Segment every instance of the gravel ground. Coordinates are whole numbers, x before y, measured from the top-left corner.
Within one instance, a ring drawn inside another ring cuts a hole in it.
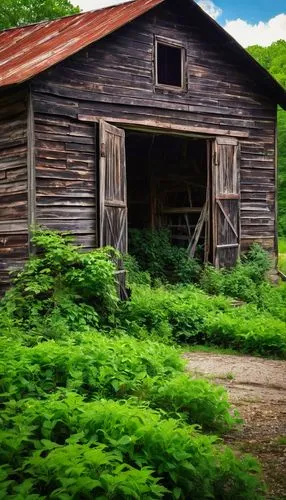
[[[233,447],[244,452],[251,453],[259,459],[262,465],[268,489],[267,499],[286,500],[286,362],[270,360],[253,357],[214,354],[196,352],[183,355],[188,360],[187,369],[194,374],[207,376],[214,381],[225,386],[229,393],[230,400],[239,411],[245,422],[242,428],[225,436],[225,441]]]

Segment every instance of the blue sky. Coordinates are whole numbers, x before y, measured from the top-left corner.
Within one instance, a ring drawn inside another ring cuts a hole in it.
[[[257,44],[264,46],[268,46],[273,42],[282,39],[286,40],[286,0],[196,0],[199,5],[231,34],[241,45],[246,46]],[[73,3],[80,6],[82,10],[91,10],[119,3],[123,3],[129,0],[72,0]]]
[[[215,4],[223,10],[223,12],[220,21],[224,22],[227,20],[240,18],[252,23],[256,23],[260,21],[267,21],[277,15],[282,13],[286,13],[286,0],[217,0]]]

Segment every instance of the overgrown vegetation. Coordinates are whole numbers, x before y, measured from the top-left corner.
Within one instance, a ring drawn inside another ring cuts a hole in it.
[[[129,252],[136,260],[142,270],[149,273],[153,281],[158,279],[164,282],[174,283],[178,282],[183,283],[192,283],[198,281],[201,270],[201,266],[196,259],[189,259],[186,249],[172,245],[170,239],[170,233],[167,228],[157,231],[153,231],[149,229],[131,230],[129,233]]]
[[[201,334],[206,310],[216,318],[230,312],[229,299],[212,297],[190,285],[153,288],[146,283],[133,286],[132,301],[124,304],[117,302],[114,280],[113,252],[109,249],[80,254],[67,238],[56,233],[37,231],[33,238],[38,251],[17,278],[14,287],[0,304],[1,330],[1,393],[0,497],[6,498],[175,498],[259,499],[263,497],[258,465],[252,457],[238,457],[210,432],[219,433],[238,424],[240,418],[231,412],[225,391],[207,381],[187,376],[179,352],[175,347],[157,342],[154,338],[195,340]],[[137,270],[139,265],[131,259]]]
[[[45,338],[62,337],[62,330],[68,329],[72,331],[77,331],[99,326],[112,321],[118,301],[114,283],[114,277],[115,265],[112,260],[115,255],[113,248],[106,248],[87,253],[82,253],[72,243],[72,238],[68,235],[61,235],[56,232],[48,231],[35,231],[33,238],[33,242],[37,249],[37,254],[29,260],[24,269],[15,279],[13,288],[7,293],[2,305],[3,329],[7,323],[7,316],[13,319],[14,324],[23,329],[32,337],[41,335]]]
[[[237,459],[230,449],[224,447],[213,437],[200,434],[195,427],[188,426],[179,420],[171,419],[147,408],[136,406],[131,402],[100,401],[86,402],[76,394],[59,392],[42,401],[30,399],[8,405],[4,415],[5,429],[2,433],[3,450],[1,459],[6,464],[2,470],[2,497],[9,498],[19,494],[28,499],[30,494],[35,498],[138,498],[220,498],[256,499],[261,498],[261,490],[257,478],[258,466],[251,457]]]
[[[266,310],[264,312],[254,304],[250,304],[239,307],[233,307],[231,300],[222,296],[212,297],[190,285],[185,287],[169,288],[162,287],[154,289],[146,286],[138,286],[134,288],[131,301],[125,304],[122,316],[122,321],[129,333],[139,336],[149,330],[154,336],[155,332],[163,338],[170,338],[179,342],[195,344],[211,344],[236,349],[247,353],[286,358],[286,323]],[[284,312],[279,312],[278,316],[285,314],[285,305]],[[267,300],[271,303],[271,299],[267,295]],[[273,304],[274,313],[277,307]],[[276,290],[272,291],[276,296]]]
[[[286,295],[286,288],[282,284],[278,287],[271,284],[267,278],[267,273],[274,265],[269,256],[259,245],[255,244],[250,249],[248,253],[242,257],[241,261],[231,270],[217,270],[210,266],[205,268],[200,281],[200,287],[209,294],[222,294],[226,296],[241,300],[247,303],[255,304],[257,309],[257,313],[269,313],[275,318],[286,321],[286,309],[285,305]]]

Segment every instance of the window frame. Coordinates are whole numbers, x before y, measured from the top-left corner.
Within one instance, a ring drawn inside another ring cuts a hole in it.
[[[186,46],[183,42],[176,40],[154,35],[154,85],[155,89],[161,89],[180,92],[187,92],[187,71],[186,73],[187,65],[187,51]],[[164,84],[158,82],[158,45],[165,45],[165,46],[177,48],[181,50],[181,85],[179,86]]]

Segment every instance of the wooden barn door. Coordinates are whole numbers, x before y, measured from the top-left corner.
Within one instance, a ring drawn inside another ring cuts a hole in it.
[[[212,184],[212,195],[213,201],[212,205],[213,225],[213,262],[216,267],[230,267],[235,264],[240,253],[240,183],[239,144],[237,140],[232,138],[224,137],[215,139],[213,147]]]
[[[127,253],[128,247],[127,199],[126,161],[125,144],[125,131],[103,121],[99,122],[99,148],[100,152],[99,171],[99,239],[100,247],[107,246],[111,246],[120,251],[122,254]],[[123,265],[120,260],[118,263],[118,279],[120,286],[120,292],[124,299],[125,293],[125,273],[123,269]]]

